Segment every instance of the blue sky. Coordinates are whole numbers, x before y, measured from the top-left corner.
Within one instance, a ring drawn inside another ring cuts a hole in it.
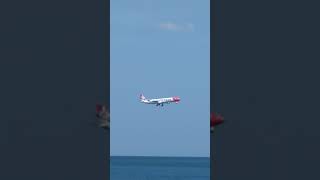
[[[210,149],[209,113],[210,109],[210,8],[209,0],[117,0],[111,0],[111,39],[110,43],[111,49],[110,63],[111,77],[111,129],[110,133],[111,143],[111,156],[196,156],[209,157]],[[139,97],[140,92],[148,98],[179,96],[181,100],[180,104],[171,104],[160,107],[139,103]]]

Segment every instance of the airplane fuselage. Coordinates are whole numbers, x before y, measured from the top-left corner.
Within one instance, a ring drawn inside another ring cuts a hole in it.
[[[163,98],[147,99],[142,95],[140,95],[140,100],[142,103],[149,104],[156,104],[158,107],[159,105],[163,106],[163,104],[167,104],[175,102],[176,103],[180,102],[180,98],[178,97],[173,97]]]

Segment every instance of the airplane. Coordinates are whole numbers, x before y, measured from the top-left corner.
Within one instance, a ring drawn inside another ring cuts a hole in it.
[[[180,97],[174,96],[176,97],[160,98],[154,99],[150,99],[144,98],[146,97],[142,94],[140,94],[140,101],[141,103],[150,104],[156,104],[156,106],[161,106],[159,105],[163,106],[165,104],[169,104],[175,102],[175,103],[179,103],[180,101]]]
[[[212,132],[214,131],[214,127],[223,123],[224,123],[224,117],[223,117],[220,115],[216,115],[215,113],[211,113],[210,118],[210,131]]]
[[[110,115],[109,111],[105,105],[96,104],[96,117],[98,121],[99,126],[105,129],[109,128],[110,126]]]

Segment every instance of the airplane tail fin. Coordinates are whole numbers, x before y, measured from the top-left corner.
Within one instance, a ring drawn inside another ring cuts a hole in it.
[[[142,94],[140,94],[140,101],[141,101],[146,99],[144,95]]]

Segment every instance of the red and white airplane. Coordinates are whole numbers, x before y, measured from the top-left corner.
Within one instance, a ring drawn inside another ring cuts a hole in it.
[[[164,106],[162,105],[167,104],[174,103],[172,102],[178,103],[180,102],[180,98],[176,96],[174,97],[162,98],[150,99],[144,98],[146,97],[142,94],[140,94],[140,101],[141,103],[150,104],[156,104],[156,106],[161,106],[159,105]]]
[[[214,127],[223,123],[224,123],[224,118],[220,115],[216,115],[215,113],[211,113],[210,118],[210,129],[212,133],[214,131]]]

